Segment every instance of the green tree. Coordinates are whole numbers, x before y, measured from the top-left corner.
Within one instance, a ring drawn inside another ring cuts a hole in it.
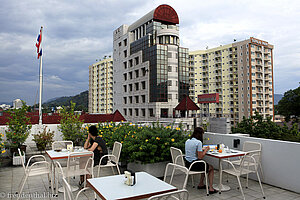
[[[25,142],[29,135],[30,130],[32,126],[30,123],[30,118],[26,116],[28,108],[28,107],[24,101],[22,101],[22,107],[18,109],[13,109],[8,111],[9,115],[10,113],[10,118],[8,124],[7,122],[8,128],[8,130],[6,130],[6,136],[7,140],[6,142],[6,146],[12,148],[18,148]]]
[[[60,124],[58,127],[61,132],[62,132],[64,141],[65,140],[69,140],[73,141],[74,145],[78,145],[83,141],[84,137],[82,126],[84,122],[79,119],[80,115],[75,115],[74,111],[75,109],[76,104],[71,101],[70,104],[71,106],[69,107],[63,106],[63,108],[60,114],[61,117]]]
[[[297,122],[300,116],[300,85],[299,87],[293,90],[288,90],[290,91],[285,92],[283,98],[278,102],[277,111],[278,109],[278,114],[282,115],[285,117],[286,121],[288,121],[292,118]]]
[[[291,129],[290,130],[286,124],[282,127],[278,125],[271,120],[271,117],[267,117],[266,119],[262,118],[264,117],[257,112],[256,112],[254,116],[250,116],[248,119],[244,117],[242,121],[238,123],[235,127],[232,127],[232,133],[239,133],[248,134],[252,137],[266,138],[269,139],[284,140],[289,141],[300,142],[300,137],[299,128],[297,123],[294,123]]]

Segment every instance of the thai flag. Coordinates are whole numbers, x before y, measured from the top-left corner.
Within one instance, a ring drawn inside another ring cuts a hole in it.
[[[36,45],[37,49],[38,57],[37,56],[38,60],[41,55],[42,57],[42,50],[41,46],[42,38],[42,28],[41,26],[40,32],[38,36]]]

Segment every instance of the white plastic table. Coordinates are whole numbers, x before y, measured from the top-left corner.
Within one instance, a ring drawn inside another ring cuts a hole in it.
[[[50,150],[46,151],[47,156],[48,155],[52,162],[51,163],[51,168],[53,169],[53,173],[54,177],[53,179],[55,184],[55,169],[54,160],[63,159],[67,159],[69,155],[70,152],[65,150],[59,151],[59,152],[52,150]],[[91,151],[84,149],[80,151],[73,151],[77,153],[78,153],[78,157],[83,156],[79,154],[81,152],[85,155],[90,156],[88,155],[91,155],[86,153]],[[71,186],[71,190],[74,191],[78,190],[80,188],[76,186]],[[59,189],[56,188],[57,191],[62,192],[63,192],[63,188],[59,188]],[[74,157],[76,157],[75,155]]]
[[[124,174],[120,175],[109,176],[90,179],[87,179],[87,185],[93,189],[98,195],[102,200],[128,199],[141,199],[150,197],[154,195],[160,194],[177,190],[177,188],[149,174],[145,172],[136,172],[136,184],[132,186],[127,186],[129,185],[124,184],[125,178]]]
[[[207,151],[206,155],[219,159],[219,185],[215,185],[214,188],[219,191],[220,194],[221,192],[222,191],[226,191],[230,190],[230,187],[228,185],[224,185],[222,184],[221,173],[221,159],[234,157],[243,156],[247,153],[242,151],[236,150],[234,150],[230,149],[227,153],[225,150],[221,153],[214,151],[215,152]]]

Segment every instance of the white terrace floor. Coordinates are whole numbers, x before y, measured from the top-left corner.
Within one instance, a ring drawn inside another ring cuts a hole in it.
[[[22,166],[15,166],[13,167],[6,167],[0,168],[0,199],[17,199],[12,196],[17,190],[19,184],[24,173]],[[219,200],[228,199],[233,200],[242,199],[241,193],[237,188],[237,181],[235,177],[229,177],[229,182],[225,184],[230,185],[231,190],[226,192],[222,192],[222,194],[217,193],[212,195],[206,196],[205,190],[199,190],[191,186],[191,181],[188,182],[187,189],[189,192],[189,199],[193,200],[194,199],[200,200],[204,199],[211,200]],[[45,176],[29,177],[28,181],[24,188],[23,193],[26,194],[36,195],[38,194],[42,195],[45,191],[45,194],[51,194],[51,189],[49,189],[47,175],[43,175]],[[279,200],[283,199],[286,200],[296,199],[300,200],[300,194],[289,191],[275,187],[271,186],[272,185],[263,184],[264,191],[267,199],[272,200]],[[245,196],[247,200],[263,199],[260,188],[258,182],[250,180],[248,189],[244,188]],[[87,190],[81,194],[79,199],[85,200],[86,199],[94,199],[94,194],[91,190]],[[79,180],[77,176],[75,179],[71,179],[71,185],[78,185]],[[63,199],[63,194],[59,192],[58,197],[54,198],[44,198],[47,199]],[[218,171],[215,171],[215,175],[214,182],[218,184]],[[112,172],[108,169],[107,171],[103,171],[103,175],[111,175]],[[245,185],[245,179],[242,179],[242,184]],[[38,199],[36,198],[23,198],[26,199]],[[181,178],[177,176],[176,181]],[[95,175],[97,169],[95,167]]]

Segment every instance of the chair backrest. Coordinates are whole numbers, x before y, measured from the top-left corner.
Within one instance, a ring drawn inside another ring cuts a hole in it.
[[[185,163],[183,157],[182,151],[179,149],[174,147],[170,147],[170,149],[172,160],[173,163],[178,165],[185,166]]]
[[[118,164],[119,160],[122,147],[122,144],[119,142],[114,142],[114,145],[112,151],[112,155],[116,156],[114,157],[112,157],[111,160],[117,164]]]
[[[166,166],[164,176],[164,181],[172,185],[174,185],[173,181],[174,179],[174,175],[175,175],[179,177],[180,176],[179,180],[180,180],[182,187],[180,188],[184,189],[186,188],[189,172],[188,168],[187,168],[183,166],[172,163],[168,163]],[[170,179],[171,180],[167,181],[167,178],[170,174]],[[182,177],[183,174],[183,178]],[[182,181],[183,180],[183,183]],[[178,181],[177,182],[178,184]]]
[[[245,141],[243,145],[243,151],[247,152],[252,151],[257,151],[255,150],[260,151],[261,151],[261,143],[249,141]]]
[[[21,162],[24,170],[26,170],[25,166],[25,162],[23,158],[23,155],[25,155],[25,153],[24,151],[22,155],[21,153],[22,153],[20,149],[18,147],[18,152],[20,156]]]
[[[71,200],[75,200],[75,199],[72,193],[71,187],[65,178],[66,177],[62,177],[62,184],[64,189],[65,197],[67,197],[67,199]]]
[[[52,150],[59,149],[66,149],[67,147],[67,145],[72,145],[73,147],[73,142],[71,141],[54,141],[52,144]]]
[[[75,170],[77,166],[75,165],[78,165],[78,169],[88,169],[89,172],[93,173],[93,162],[94,156],[93,152],[89,151],[87,152],[73,152],[69,153],[67,161],[67,169],[66,173],[68,173],[71,167],[74,167]],[[70,174],[66,174],[66,177],[70,176],[68,175]]]
[[[261,143],[249,141],[245,141],[243,145],[243,151],[245,152],[249,152],[248,155],[249,156],[253,156],[253,157],[257,163],[259,163],[261,159],[261,152],[262,148]]]
[[[184,200],[188,200],[189,194],[187,190],[186,189],[182,189],[182,190],[175,191],[161,194],[150,197],[148,200],[154,200],[169,199]]]

